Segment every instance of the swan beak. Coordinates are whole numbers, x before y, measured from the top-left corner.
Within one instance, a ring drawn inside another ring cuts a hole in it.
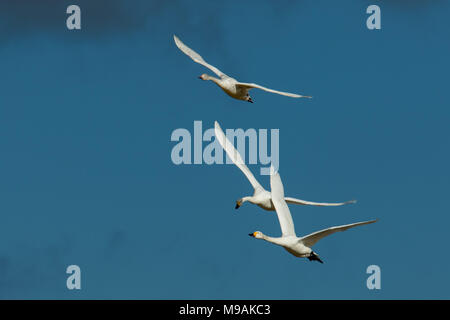
[[[252,237],[255,237],[254,233],[249,233],[248,235]]]
[[[202,79],[203,80],[202,76],[198,76],[198,79]]]
[[[251,97],[249,97],[247,101],[251,103],[253,103],[253,101]]]
[[[241,208],[240,207],[241,205],[241,201],[236,201],[236,204],[235,209]]]

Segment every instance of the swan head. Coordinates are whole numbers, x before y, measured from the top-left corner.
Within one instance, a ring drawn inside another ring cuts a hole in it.
[[[263,236],[262,232],[258,231],[251,233],[248,235],[257,239],[262,239],[263,237]]]
[[[198,78],[202,80],[208,80],[209,78],[210,77],[206,74],[203,74],[198,77]]]
[[[236,204],[235,209],[238,209],[242,204],[243,200],[241,199],[240,199],[236,201]]]

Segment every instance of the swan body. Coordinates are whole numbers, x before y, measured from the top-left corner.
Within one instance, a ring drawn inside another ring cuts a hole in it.
[[[284,196],[284,190],[279,173],[272,169],[270,180],[271,188],[272,201],[275,207],[282,233],[282,237],[271,237],[266,235],[259,231],[248,234],[252,237],[264,240],[280,246],[296,257],[307,258],[311,261],[315,260],[323,263],[319,256],[311,248],[317,241],[336,232],[344,231],[351,228],[376,222],[378,220],[373,220],[332,227],[318,231],[302,237],[297,237],[295,232],[293,220]]]
[[[235,99],[247,101],[252,103],[253,102],[251,98],[248,93],[248,90],[244,88],[237,85],[238,81],[230,77],[226,76],[222,78],[217,78],[210,76],[207,74],[202,74],[199,78],[203,80],[212,81],[222,89],[226,94]]]
[[[230,141],[227,138],[217,121],[215,121],[215,135],[220,144],[233,162],[244,174],[254,188],[254,192],[252,196],[246,196],[237,200],[235,208],[237,209],[245,202],[249,202],[257,205],[263,209],[269,211],[274,211],[275,207],[273,203],[271,193],[263,188],[245,164],[241,156]],[[307,201],[289,197],[285,197],[284,200],[291,204],[319,206],[339,206],[357,202],[354,200],[337,203],[322,203]]]
[[[253,204],[257,205],[261,208],[268,211],[272,211],[276,210],[271,199],[271,193],[266,190],[262,188],[261,189],[257,188],[259,189],[255,189],[254,194],[251,196],[247,196],[240,199],[236,201],[236,207],[234,208],[238,209],[244,202],[249,202]]]
[[[215,67],[206,62],[199,54],[184,44],[178,37],[174,35],[174,40],[177,47],[194,61],[204,66],[214,72],[219,78],[211,76],[207,74],[202,74],[199,78],[206,81],[212,81],[222,89],[226,94],[235,99],[246,101],[253,103],[253,101],[249,94],[249,90],[256,88],[269,92],[294,98],[310,98],[312,97],[302,95],[279,91],[271,89],[252,83],[246,83],[240,82],[224,73]]]

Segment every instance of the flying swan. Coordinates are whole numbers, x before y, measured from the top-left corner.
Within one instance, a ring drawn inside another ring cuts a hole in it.
[[[249,234],[249,236],[259,239],[262,239],[277,245],[281,246],[290,253],[297,257],[303,257],[307,258],[311,261],[315,260],[323,263],[319,256],[310,248],[321,239],[336,232],[343,231],[354,227],[373,223],[378,220],[374,220],[354,223],[340,226],[336,226],[315,232],[303,237],[297,237],[295,232],[293,220],[284,196],[284,191],[280,176],[278,172],[276,172],[271,168],[271,175],[270,179],[272,200],[276,210],[282,233],[282,236],[277,238],[266,236],[262,232],[258,231]]]
[[[240,154],[234,147],[233,145],[226,137],[218,122],[215,120],[215,135],[220,144],[233,162],[244,174],[250,182],[254,189],[254,193],[253,196],[247,196],[237,200],[236,203],[235,209],[237,209],[245,202],[253,203],[266,210],[271,211],[275,210],[275,208],[272,199],[271,193],[267,191],[260,185],[242,159]],[[289,197],[284,197],[285,201],[292,204],[320,206],[339,206],[357,202],[354,200],[338,203],[320,203],[307,201]]]
[[[221,78],[212,77],[207,74],[202,74],[199,78],[203,80],[211,80],[216,84],[227,94],[233,98],[246,101],[253,103],[253,101],[248,92],[252,89],[255,88],[274,93],[294,98],[311,98],[310,96],[306,96],[274,90],[252,83],[245,83],[239,82],[235,79],[228,76],[213,66],[209,64],[197,53],[186,45],[174,34],[174,41],[178,48],[196,62],[208,68]]]

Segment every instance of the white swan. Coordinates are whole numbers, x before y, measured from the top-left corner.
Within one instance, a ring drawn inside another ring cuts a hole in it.
[[[228,76],[215,67],[207,63],[200,55],[190,48],[185,45],[178,37],[174,35],[174,41],[178,48],[196,62],[208,68],[221,78],[213,77],[203,73],[199,78],[203,80],[211,80],[216,84],[227,94],[235,99],[247,101],[253,103],[253,101],[248,92],[252,89],[255,88],[274,93],[295,98],[311,98],[310,96],[306,96],[274,90],[252,83],[245,83],[239,82],[235,79]]]
[[[234,148],[233,144],[229,141],[217,121],[215,121],[215,136],[234,164],[243,172],[254,188],[254,192],[253,196],[246,196],[236,201],[236,210],[245,202],[253,203],[266,210],[271,211],[275,210],[272,200],[271,193],[264,189],[255,178],[249,169],[245,164],[238,151]],[[307,201],[289,197],[285,197],[284,200],[289,203],[294,204],[318,206],[339,206],[357,202],[354,200],[338,203],[320,203]]]
[[[336,226],[315,232],[303,237],[297,237],[295,232],[293,220],[284,196],[284,190],[279,173],[272,170],[270,179],[272,200],[275,207],[282,233],[282,236],[277,238],[266,236],[262,232],[258,231],[249,234],[249,235],[258,239],[262,239],[275,244],[281,246],[296,257],[306,257],[311,261],[316,260],[323,264],[323,262],[320,258],[311,248],[317,241],[336,232],[343,231],[354,227],[373,223],[378,220],[374,220],[354,223],[340,226]]]

